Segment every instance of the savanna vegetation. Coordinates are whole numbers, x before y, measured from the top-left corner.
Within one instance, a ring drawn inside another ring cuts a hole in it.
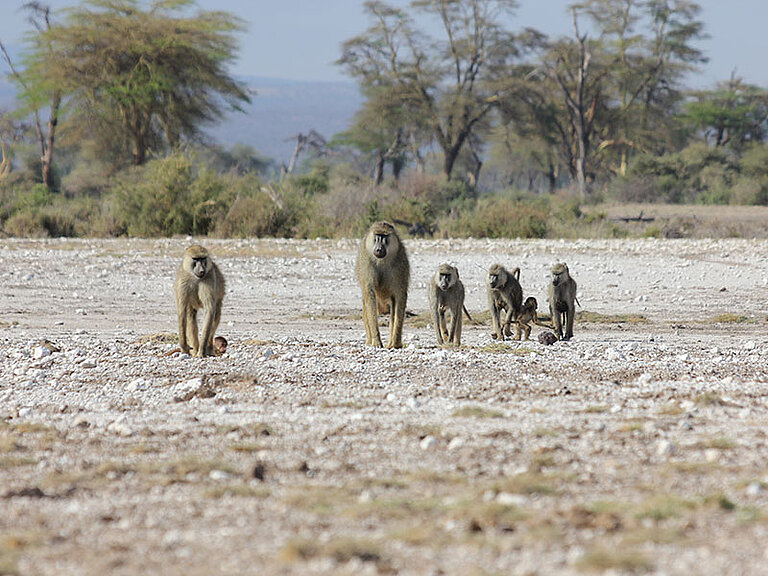
[[[534,237],[614,236],[633,232],[616,224],[598,207],[601,202],[768,205],[768,91],[734,76],[707,90],[690,90],[686,83],[706,59],[696,44],[704,35],[699,6],[691,0],[586,0],[569,5],[573,29],[551,38],[515,19],[516,0],[414,0],[404,8],[373,0],[364,4],[371,26],[343,44],[338,63],[358,84],[365,101],[344,133],[323,136],[309,129],[298,138],[295,156],[285,166],[242,143],[226,150],[202,137],[204,127],[257,98],[227,70],[238,54],[237,36],[245,22],[226,12],[197,10],[192,0],[84,0],[57,14],[38,1],[24,4],[32,24],[22,55],[13,58],[0,41],[8,77],[17,88],[17,108],[0,111],[0,232],[7,236],[142,236],[193,235],[307,237],[356,235],[374,219],[389,218],[405,224],[411,233],[449,236]],[[668,232],[658,227],[640,233],[662,235]]]

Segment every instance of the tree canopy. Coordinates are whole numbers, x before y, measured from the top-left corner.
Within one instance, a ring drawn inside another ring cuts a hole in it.
[[[191,0],[153,0],[146,9],[140,0],[87,0],[78,6],[65,11],[61,22],[32,36],[30,51],[25,60],[25,74],[37,85],[58,86],[68,100],[70,110],[81,117],[82,124],[93,127],[94,131],[117,130],[128,147],[134,164],[142,164],[150,151],[178,145],[183,138],[195,138],[202,124],[220,117],[225,107],[237,108],[239,104],[250,101],[247,89],[229,74],[227,67],[236,58],[237,44],[234,33],[243,30],[243,23],[232,14],[216,11],[200,11],[190,16]]]

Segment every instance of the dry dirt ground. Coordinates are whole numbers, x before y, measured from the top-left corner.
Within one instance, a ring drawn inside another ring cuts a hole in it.
[[[483,241],[408,241],[412,272],[404,350],[364,348],[359,291],[352,274],[357,241],[205,240],[229,282],[220,332],[231,342],[225,357],[198,360],[173,352],[176,321],[172,296],[173,273],[188,240],[0,240],[0,574],[46,575],[159,574],[525,574],[640,573],[676,575],[766,574],[768,550],[768,240]],[[579,284],[580,312],[573,341],[547,347],[535,341],[498,343],[491,340],[485,311],[484,272],[494,261],[522,268],[522,287],[546,308],[547,271],[563,259]],[[461,349],[438,348],[426,317],[428,279],[441,261],[456,263],[467,288],[467,306],[477,322],[466,325]]]

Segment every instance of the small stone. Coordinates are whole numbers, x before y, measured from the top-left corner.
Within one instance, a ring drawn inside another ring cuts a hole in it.
[[[656,450],[656,454],[664,457],[668,457],[674,454],[676,450],[675,446],[667,440],[662,439],[657,443]]]
[[[198,377],[179,383],[173,388],[173,397],[175,401],[179,402],[191,400],[204,386],[204,379],[201,377]]]
[[[72,425],[73,427],[82,428],[87,428],[91,425],[87,418],[83,415],[79,415],[73,420]]]
[[[45,346],[36,346],[33,350],[33,358],[38,360],[47,356],[51,355],[52,352],[51,349]]]
[[[426,451],[431,450],[435,448],[437,444],[436,438],[430,435],[426,435],[420,442],[421,449]]]
[[[133,431],[123,420],[119,419],[107,425],[107,431],[111,432],[118,435],[122,437],[128,437],[133,435]]]
[[[546,331],[539,334],[538,339],[539,343],[545,345],[552,345],[557,342],[557,338],[555,334],[551,332]]]
[[[87,369],[91,369],[96,367],[98,362],[94,359],[87,359],[80,363],[80,367]]]
[[[466,443],[464,439],[460,436],[456,436],[449,441],[448,446],[448,450],[451,451],[459,449],[463,447]]]
[[[637,381],[638,385],[645,386],[646,386],[652,382],[653,378],[653,377],[650,373],[646,372],[644,372],[638,377]]]
[[[22,407],[24,408],[19,408],[18,412],[18,416],[23,418],[29,415],[34,411],[31,407]]]
[[[506,492],[499,492],[495,499],[497,503],[508,506],[524,506],[528,504],[529,500],[526,496],[519,494],[514,494]]]
[[[415,410],[416,409],[420,406],[420,403],[418,399],[414,397],[411,397],[407,399],[406,404],[408,407]]]
[[[231,474],[225,471],[215,469],[210,471],[209,478],[216,481],[222,481],[227,480],[231,478]]]
[[[273,350],[268,348],[268,349],[264,351],[263,356],[265,360],[268,360],[275,354]]]
[[[720,451],[716,449],[711,448],[705,450],[704,453],[705,460],[710,463],[716,462],[720,457]]]
[[[747,495],[752,497],[757,496],[761,494],[763,490],[763,486],[760,482],[754,481],[750,482],[745,491]]]
[[[756,347],[756,345],[755,341],[750,340],[745,343],[745,349],[750,350],[754,350]]]
[[[258,461],[254,466],[252,472],[252,477],[260,481],[264,481],[266,474],[266,466],[264,462]]]

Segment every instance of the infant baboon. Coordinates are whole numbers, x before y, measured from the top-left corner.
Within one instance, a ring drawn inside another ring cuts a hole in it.
[[[220,356],[226,353],[227,348],[228,344],[227,340],[222,336],[216,336],[213,340],[213,346],[215,355]]]
[[[390,311],[390,334],[387,348],[402,348],[402,332],[410,275],[410,269],[406,250],[392,224],[387,222],[376,222],[369,229],[359,248],[356,265],[356,275],[362,291],[363,317],[366,334],[366,345],[382,347],[378,324],[378,314],[386,311],[388,304]]]
[[[516,318],[522,303],[522,289],[519,282],[520,268],[514,268],[510,274],[501,264],[495,264],[488,270],[487,281],[487,290],[488,304],[492,317],[493,331],[491,335],[493,339],[504,340],[504,335],[511,336],[510,323]],[[505,310],[505,315],[502,321],[501,310]]]
[[[551,329],[554,327],[539,320],[537,312],[537,300],[533,297],[528,297],[523,304],[514,322],[516,332],[515,339],[520,340],[523,333],[524,335],[523,340],[528,340],[532,329],[531,322],[542,327]]]
[[[182,262],[177,272],[174,287],[177,308],[179,329],[179,346],[182,353],[190,354],[190,341],[192,355],[200,357],[215,355],[214,335],[220,321],[222,304],[225,291],[225,280],[219,269],[211,259],[206,248],[199,245],[192,245],[186,249]],[[202,345],[198,338],[197,311],[204,308],[206,315],[202,332]]]
[[[449,264],[445,263],[440,265],[430,282],[428,294],[432,319],[435,326],[438,344],[442,345],[446,343],[455,346],[460,346],[462,327],[462,311],[466,312],[464,305],[465,289],[459,277],[457,268]],[[450,312],[451,319],[450,332],[448,328],[445,313]]]
[[[566,263],[558,263],[551,270],[551,281],[549,289],[549,305],[555,332],[559,340],[569,340],[573,335],[573,326],[575,311],[574,301],[576,300],[577,284],[570,276]],[[563,333],[563,324],[565,324],[565,333]]]

